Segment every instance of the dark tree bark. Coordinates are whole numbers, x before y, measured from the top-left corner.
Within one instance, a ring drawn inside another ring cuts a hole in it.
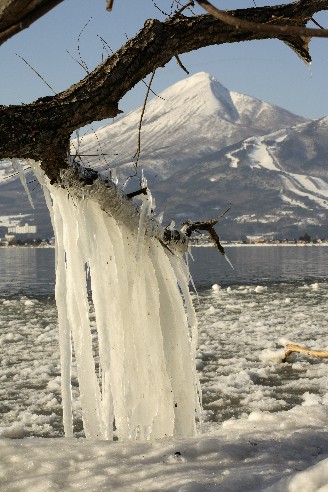
[[[0,45],[19,32],[26,28],[28,28],[31,24],[44,15],[54,7],[64,0],[34,0],[30,1],[26,0],[0,0]]]
[[[139,33],[82,80],[65,91],[54,96],[42,98],[30,104],[17,106],[0,106],[0,158],[31,158],[42,161],[42,167],[52,182],[60,182],[60,170],[68,166],[67,160],[70,134],[76,129],[97,120],[113,117],[120,113],[118,106],[120,99],[136,84],[148,74],[168,63],[174,56],[207,46],[253,40],[276,38],[288,44],[306,61],[311,61],[308,46],[309,39],[298,35],[274,34],[263,32],[244,31],[214,18],[210,15],[201,15],[188,17],[178,14],[163,22],[149,19]],[[233,17],[261,24],[296,26],[304,27],[315,12],[328,9],[328,0],[300,0],[291,4],[278,6],[251,8],[227,12]],[[13,25],[18,5],[28,5],[18,19],[40,12],[42,8],[48,10],[59,1],[40,1],[28,2],[8,0],[0,1],[0,9],[7,4],[6,21],[1,20],[5,26]]]

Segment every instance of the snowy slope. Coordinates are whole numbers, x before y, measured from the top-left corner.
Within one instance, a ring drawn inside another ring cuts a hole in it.
[[[290,172],[288,164],[283,156],[285,148],[289,148],[291,140],[295,139],[300,132],[305,133],[310,125],[313,125],[312,121],[309,125],[304,125],[281,131],[266,136],[258,137],[252,137],[241,142],[235,149],[225,154],[230,160],[230,166],[234,168],[241,166],[248,165],[253,171],[257,169],[261,170],[265,169],[276,173],[280,176],[282,184],[281,195],[282,200],[287,200],[292,195],[296,195],[304,208],[309,208],[317,205],[324,209],[328,209],[328,175],[327,170],[328,162],[328,158],[320,161],[319,169],[313,169],[315,176],[307,173],[302,173],[302,166],[298,165],[298,172]],[[304,165],[309,158],[306,147],[301,161]],[[325,179],[318,177],[318,170],[320,175],[323,175]],[[315,138],[317,144],[319,144],[318,137]],[[296,169],[293,165],[292,170]],[[311,204],[307,203],[310,199]]]
[[[182,218],[187,216],[186,209],[191,218],[214,216],[232,203],[232,209],[223,222],[228,222],[223,234],[227,237],[239,237],[243,234],[259,234],[270,231],[292,238],[297,237],[306,230],[311,230],[313,235],[327,236],[328,210],[328,156],[327,127],[328,117],[323,119],[304,123],[264,135],[253,136],[203,157],[201,161],[190,159],[188,171],[182,170],[154,186],[157,197],[163,197],[162,202],[168,215],[178,214]],[[191,204],[189,196],[194,197]]]

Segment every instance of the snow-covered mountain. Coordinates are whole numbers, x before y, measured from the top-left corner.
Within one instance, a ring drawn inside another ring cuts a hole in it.
[[[229,215],[222,222],[221,229],[226,237],[239,237],[243,234],[259,234],[273,232],[282,237],[297,237],[306,231],[313,235],[328,237],[328,156],[327,131],[328,117],[323,119],[280,130],[264,136],[249,137],[231,146],[226,147],[203,158],[201,167],[197,162],[192,163],[187,172],[178,172],[156,186],[157,195],[165,194],[168,211],[183,214],[190,196],[193,197],[190,216],[214,216],[231,204]],[[174,206],[170,204],[169,195],[178,182],[179,192],[175,197]]]
[[[171,86],[147,104],[142,124],[141,137],[141,156],[138,166],[143,168],[148,176],[156,173],[159,178],[166,178],[179,170],[188,169],[190,160],[199,160],[227,146],[254,135],[262,135],[286,127],[305,122],[304,118],[292,114],[283,109],[245,95],[230,92],[209,74],[200,72]],[[140,107],[112,124],[108,125],[97,131],[97,140],[93,133],[81,139],[80,153],[85,154],[106,154],[104,158],[90,158],[90,162],[94,167],[99,161],[103,166],[105,162],[111,167],[119,168],[124,174],[132,174],[134,157],[138,144],[138,129],[142,108]]]
[[[246,95],[229,91],[207,73],[201,72],[171,86],[149,102],[146,107],[141,130],[141,154],[138,165],[139,170],[143,169],[156,201],[158,211],[164,210],[166,219],[176,218],[178,222],[186,218],[197,219],[216,216],[231,203],[231,209],[218,226],[224,238],[238,238],[245,234],[260,234],[273,231],[283,236],[296,237],[305,232],[328,237],[328,179],[327,166],[328,144],[327,133],[328,117],[313,121],[294,115],[283,109]],[[83,163],[106,171],[115,168],[121,182],[135,171],[134,164],[138,141],[138,129],[142,107],[123,117],[80,139],[79,148]],[[14,197],[15,182],[6,179],[6,185],[1,186],[1,191],[11,188],[11,194],[6,197]],[[7,215],[8,202],[0,201],[0,215]],[[77,146],[76,139],[72,144],[72,154]]]

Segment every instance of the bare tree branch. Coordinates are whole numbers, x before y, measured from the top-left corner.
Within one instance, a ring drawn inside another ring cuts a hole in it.
[[[56,93],[55,91],[45,79],[40,73],[35,70],[32,66],[25,58],[18,54],[16,54],[31,70],[43,81],[52,92],[56,95]]]
[[[306,61],[311,61],[306,38],[298,35],[289,35],[287,31],[276,33],[243,31],[214,18],[210,15],[202,15],[186,17],[179,13],[162,22],[155,20],[148,20],[141,31],[82,80],[65,91],[56,95],[40,99],[30,104],[18,106],[0,106],[0,157],[11,157],[32,158],[42,161],[42,166],[51,181],[60,181],[60,169],[67,167],[67,155],[69,151],[69,136],[75,129],[98,120],[113,117],[120,113],[117,102],[135,85],[158,67],[166,65],[174,56],[208,46],[252,40],[275,38],[287,43]],[[229,11],[228,16],[259,24],[277,23],[292,27],[305,26],[315,13],[321,10],[328,10],[328,0],[300,0],[291,4],[269,7],[259,7]]]
[[[306,355],[315,357],[320,358],[328,358],[328,351],[310,349],[306,347],[295,344],[287,344],[282,362],[287,362],[287,358],[293,353],[305,353]]]
[[[264,24],[241,19],[229,13],[221,11],[215,7],[207,0],[197,0],[198,4],[214,17],[219,20],[238,29],[260,33],[264,33],[272,35],[279,35],[283,34],[292,35],[296,35],[304,37],[328,37],[328,30],[324,29],[315,29],[283,24],[284,19],[276,18],[278,19],[272,18],[272,24]],[[293,21],[298,24],[298,18]],[[279,23],[278,25],[274,25],[275,21]]]
[[[213,219],[202,221],[191,221],[189,220],[182,224],[181,229],[187,237],[190,237],[194,231],[202,230],[207,231],[215,247],[219,250],[222,255],[225,255],[225,251],[220,241],[219,237],[214,228],[220,218],[215,218],[217,219]]]
[[[141,151],[141,135],[142,123],[145,111],[148,98],[153,80],[155,75],[155,71],[153,71],[148,85],[144,101],[140,118],[138,128],[138,141],[137,150],[134,156],[136,160],[134,164],[136,172],[137,172],[138,163]]]
[[[57,5],[64,0],[36,0],[28,2],[25,0],[0,0],[0,45],[19,32],[28,27],[35,21],[40,18]]]

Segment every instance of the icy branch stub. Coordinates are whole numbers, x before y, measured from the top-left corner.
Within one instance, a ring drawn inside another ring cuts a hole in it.
[[[73,348],[77,367],[83,422],[86,437],[106,439],[151,439],[169,436],[189,437],[195,434],[196,414],[200,409],[194,360],[196,337],[196,319],[188,290],[189,274],[183,256],[187,242],[171,240],[170,247],[162,244],[164,235],[158,223],[151,216],[150,199],[143,202],[140,215],[138,209],[117,188],[113,182],[103,181],[97,175],[89,176],[89,186],[81,185],[81,175],[74,167],[61,178],[66,187],[50,184],[41,173],[38,166],[33,167],[46,192],[51,194],[53,223],[56,236],[56,300],[58,308],[62,373],[62,387],[65,434],[73,435],[72,424],[71,368]],[[86,279],[89,274],[92,292],[87,291]],[[91,328],[90,317],[95,317],[96,330]]]

